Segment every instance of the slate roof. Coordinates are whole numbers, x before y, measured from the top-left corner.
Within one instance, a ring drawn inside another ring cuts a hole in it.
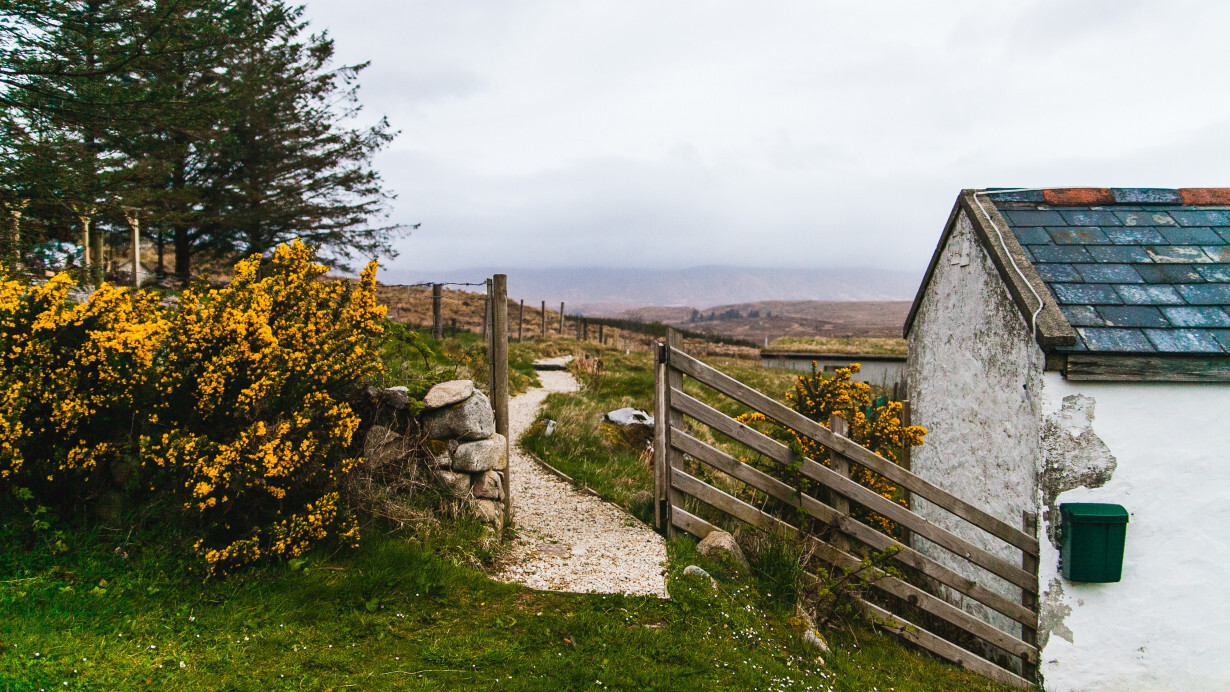
[[[1230,190],[1106,189],[1081,188],[981,194],[981,199],[992,201],[1057,301],[1064,316],[1079,336],[1076,346],[1058,349],[1068,352],[1151,354],[1230,354]]]

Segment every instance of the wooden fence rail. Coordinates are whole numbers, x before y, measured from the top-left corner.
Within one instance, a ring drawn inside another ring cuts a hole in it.
[[[1038,623],[1036,607],[1038,542],[1035,536],[1014,527],[903,468],[681,351],[680,336],[671,329],[658,349],[655,395],[655,523],[670,535],[677,529],[702,537],[716,528],[709,522],[681,506],[684,495],[761,530],[799,539],[814,556],[844,571],[859,570],[865,550],[888,551],[894,561],[1002,615],[1020,625],[1019,637],[904,578],[876,571],[870,585],[882,596],[859,603],[876,622],[916,645],[995,680],[1020,687],[1033,687],[1039,652],[1033,637]],[[852,480],[848,474],[850,465],[861,465],[1019,551],[1020,561],[1009,561]],[[789,447],[726,415],[683,391],[685,375],[825,447],[836,462],[830,467],[811,459],[798,457]],[[824,541],[688,473],[684,464],[689,458],[798,510],[833,530]],[[690,433],[684,417],[702,425],[829,490],[831,505],[738,459]],[[981,655],[902,617],[901,605],[911,612],[920,611],[987,644]],[[909,545],[852,517],[851,506],[861,507],[891,520],[913,537]],[[919,549],[923,541],[948,552],[947,563],[978,568],[958,571]],[[968,575],[985,571],[1004,581],[996,590]],[[1019,599],[1003,594],[1019,588]],[[1018,672],[1005,660],[1017,659]]]

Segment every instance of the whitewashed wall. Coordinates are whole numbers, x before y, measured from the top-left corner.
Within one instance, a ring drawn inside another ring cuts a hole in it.
[[[1065,453],[1069,479],[1061,487],[1073,486],[1085,468],[1114,466],[1100,478],[1101,487],[1064,489],[1052,501],[1120,503],[1129,511],[1122,582],[1105,584],[1068,583],[1059,576],[1057,547],[1044,537],[1040,568],[1044,629],[1039,632],[1046,689],[1055,692],[1141,690],[1230,690],[1230,446],[1225,437],[1230,428],[1230,384],[1072,383],[1055,373],[1046,373],[1044,403],[1045,428],[1066,434],[1071,441],[1098,439],[1105,446],[1077,443]]]
[[[975,237],[968,217],[962,213],[934,272],[910,333],[906,376],[915,422],[929,429],[923,446],[913,451],[913,472],[1014,526],[1022,526],[1023,511],[1037,511],[1039,462],[1038,398],[1044,361],[1043,352],[1029,336],[1029,329],[990,260]],[[1020,552],[928,502],[915,497],[915,509],[934,522],[1009,560],[1020,561]],[[1018,599],[1020,589],[917,537],[916,547],[934,558],[973,577],[1010,598]],[[1019,635],[1019,624],[953,592],[950,599],[1007,631]]]

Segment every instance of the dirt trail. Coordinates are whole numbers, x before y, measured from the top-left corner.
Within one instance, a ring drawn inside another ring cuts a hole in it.
[[[577,391],[577,382],[568,371],[540,371],[542,386],[511,399],[509,409],[511,440],[510,451],[513,509],[518,537],[513,548],[513,561],[497,578],[522,583],[532,588],[555,591],[613,593],[667,596],[665,580],[666,548],[662,537],[626,512],[592,495],[581,492],[549,472],[519,448],[519,439],[533,421],[548,393]]]

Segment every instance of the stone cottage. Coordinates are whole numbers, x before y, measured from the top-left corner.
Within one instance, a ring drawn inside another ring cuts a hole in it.
[[[913,453],[913,471],[1018,526],[1026,512],[1038,514],[1041,672],[1046,690],[1214,690],[1230,686],[1230,447],[1224,437],[1230,426],[1230,189],[1117,189],[963,190],[951,212],[905,324],[909,348],[906,377],[915,423],[927,426],[926,444]],[[1060,566],[1060,505],[1067,503],[1120,504],[1128,513],[1120,582],[1066,580]],[[931,507],[915,506],[920,512],[990,550],[999,545]],[[1004,595],[1020,595],[1004,583]]]

